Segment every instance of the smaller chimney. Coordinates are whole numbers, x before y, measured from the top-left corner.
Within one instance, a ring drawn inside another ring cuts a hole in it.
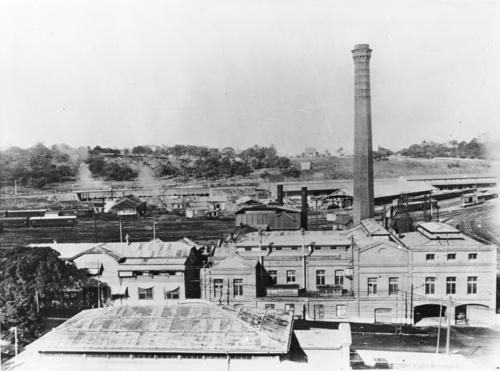
[[[283,188],[283,184],[278,184],[277,187],[277,204],[281,206],[283,206],[284,202]]]
[[[308,205],[307,194],[308,192],[307,187],[302,187],[301,190],[301,202],[302,200],[301,207],[301,228],[304,230],[308,230]]]

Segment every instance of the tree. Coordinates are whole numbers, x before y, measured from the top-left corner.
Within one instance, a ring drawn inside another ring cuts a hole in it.
[[[21,346],[30,343],[44,333],[43,312],[56,301],[61,299],[65,289],[80,289],[91,282],[84,270],[77,269],[74,265],[68,264],[60,259],[57,252],[49,248],[18,248],[13,250],[0,250],[0,323],[2,327],[7,328],[17,325],[19,341]]]
[[[389,156],[393,155],[395,153],[389,149],[379,146],[378,145],[378,149],[375,151],[373,151],[373,159],[376,161],[384,161],[388,160]]]
[[[339,147],[337,150],[337,154],[341,157],[343,157],[345,153],[344,150],[344,148],[343,147]]]

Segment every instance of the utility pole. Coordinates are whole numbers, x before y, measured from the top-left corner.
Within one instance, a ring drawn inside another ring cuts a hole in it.
[[[39,301],[38,290],[36,290],[35,293],[35,299],[37,311],[38,315],[40,311],[39,305]]]
[[[120,216],[119,220],[119,224],[120,236],[120,242],[123,242],[122,231],[122,220]]]
[[[93,212],[94,226],[94,235],[95,243],[97,243],[97,233],[96,218],[95,211]]]
[[[100,280],[98,275],[97,282],[97,296],[98,308],[102,307],[101,306],[100,293]]]
[[[451,315],[452,299],[450,295],[447,309],[447,329],[446,348],[446,354],[449,355],[450,353],[450,340],[451,320]]]
[[[11,328],[10,331],[14,333],[14,337],[15,351],[15,356],[19,355],[18,354],[18,337],[17,326],[15,326]]]
[[[413,309],[414,311],[413,304],[413,292],[414,288],[412,283],[411,285],[410,302],[410,322],[413,323]]]
[[[440,298],[439,320],[437,337],[436,352],[437,353],[439,353],[440,343],[441,324],[442,316],[442,301]]]
[[[302,258],[303,278],[303,284],[304,290],[307,290],[306,285],[307,284],[306,277],[306,267],[305,244],[305,230],[303,229],[301,229],[302,239],[302,247],[301,245]]]
[[[316,230],[318,230],[318,200],[319,202],[318,198],[315,198],[315,205],[316,221]]]

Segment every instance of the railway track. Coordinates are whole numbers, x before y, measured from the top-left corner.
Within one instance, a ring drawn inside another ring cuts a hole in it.
[[[486,243],[500,244],[500,229],[499,218],[500,214],[497,202],[495,202],[464,209],[454,210],[448,213],[443,213],[441,216],[447,223],[454,226],[458,226],[463,233],[481,242]]]

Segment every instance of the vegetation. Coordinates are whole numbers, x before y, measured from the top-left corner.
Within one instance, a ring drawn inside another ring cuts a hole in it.
[[[254,146],[239,152],[231,147],[220,149],[191,145],[155,146],[140,145],[132,148],[119,149],[96,146],[92,148],[72,148],[66,145],[55,145],[49,148],[40,143],[28,149],[13,147],[0,152],[0,178],[2,186],[15,184],[41,188],[53,183],[59,183],[74,179],[78,174],[80,163],[86,163],[93,177],[110,181],[127,181],[135,179],[146,167],[151,175],[158,178],[202,179],[213,180],[235,177],[246,177],[252,174],[268,179],[279,179],[305,177],[313,173],[300,171],[300,164],[278,154],[274,147]],[[423,141],[419,144],[414,144],[396,153],[402,156],[418,159],[447,158],[461,158],[484,159],[487,154],[485,145],[475,138],[468,142],[451,141],[447,144]],[[381,146],[372,154],[375,162],[387,161],[395,152]],[[340,147],[336,152],[337,157],[332,157],[327,150],[323,156],[315,156],[313,170],[317,171],[321,169],[316,162],[323,158],[328,161],[345,157],[344,149]],[[350,168],[326,171],[325,177],[341,178],[350,176]],[[458,163],[448,164],[449,169],[460,167]],[[414,167],[410,162],[408,167]]]
[[[277,168],[283,173],[295,174],[289,158],[278,156],[275,148],[255,146],[239,152],[229,146],[221,150],[202,146],[180,145],[169,147],[162,147],[152,148],[148,146],[137,146],[129,150],[124,150],[118,155],[114,149],[98,147],[90,149],[87,161],[89,169],[94,177],[102,177],[108,180],[128,180],[136,177],[137,173],[130,164],[135,163],[139,166],[145,165],[153,168],[155,176],[172,178],[176,177],[213,180],[226,177],[247,176],[256,170],[267,168]]]
[[[33,187],[40,188],[51,183],[63,182],[71,179],[75,176],[79,162],[78,154],[72,156],[67,152],[68,146],[52,146],[50,149],[40,143],[33,147],[26,149],[22,149],[18,147],[12,147],[4,151],[0,151],[0,179],[11,184],[15,182],[20,185],[28,185]]]
[[[461,141],[463,142],[451,141],[448,144],[423,141],[421,144],[414,144],[409,147],[398,152],[398,154],[409,157],[420,158],[429,158],[448,157],[459,158],[482,159],[486,159],[487,152],[485,144],[480,142],[476,137],[469,142]]]
[[[379,146],[377,150],[375,151],[373,151],[373,159],[376,161],[386,161],[390,158],[388,157],[394,154],[394,152],[386,148]]]
[[[60,303],[65,289],[78,289],[89,283],[86,272],[78,269],[73,265],[67,264],[58,257],[58,253],[49,248],[18,248],[10,250],[2,249],[0,253],[0,323],[4,331],[13,326],[17,326],[19,343],[22,346],[35,340],[45,332],[44,325],[44,310]]]

